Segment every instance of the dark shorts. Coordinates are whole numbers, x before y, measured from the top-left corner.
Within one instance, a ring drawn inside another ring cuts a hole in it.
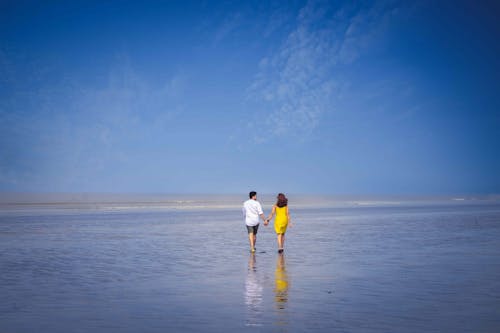
[[[258,230],[259,224],[255,225],[257,226],[250,226],[246,225],[247,230],[249,234],[252,233],[255,235],[256,235]]]

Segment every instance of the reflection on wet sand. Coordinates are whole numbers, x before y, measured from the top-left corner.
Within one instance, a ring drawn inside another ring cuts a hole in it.
[[[247,313],[246,326],[261,326],[262,300],[263,288],[261,282],[257,273],[256,258],[254,253],[252,253],[249,258],[247,275],[245,283],[245,301],[247,308]]]
[[[286,307],[288,300],[288,294],[289,282],[285,262],[285,258],[284,254],[279,254],[277,260],[275,274],[275,290],[274,288],[275,296],[275,303],[277,314],[277,318],[276,325],[281,326],[288,325],[288,321],[287,316]]]

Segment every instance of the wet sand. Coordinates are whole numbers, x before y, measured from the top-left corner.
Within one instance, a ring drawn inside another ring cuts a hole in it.
[[[500,204],[473,205],[455,204],[451,205],[403,205],[384,207],[304,208],[290,209],[296,225],[288,230],[284,255],[278,255],[272,225],[259,228],[256,255],[249,254],[245,227],[239,210],[226,209],[106,211],[79,208],[43,211],[16,209],[0,215],[0,332],[161,332],[170,331],[215,332],[239,330],[273,332],[291,331],[388,332],[499,332],[500,326]]]

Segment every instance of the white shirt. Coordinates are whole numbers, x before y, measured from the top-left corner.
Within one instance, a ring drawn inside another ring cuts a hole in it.
[[[243,213],[245,217],[245,219],[246,225],[251,226],[255,226],[259,224],[259,218],[260,214],[263,214],[263,211],[261,205],[258,201],[251,199],[248,200],[243,203]]]

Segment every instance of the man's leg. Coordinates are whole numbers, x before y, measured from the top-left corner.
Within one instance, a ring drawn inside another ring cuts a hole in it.
[[[254,249],[255,245],[255,234],[254,236],[253,232],[249,232],[248,234],[250,246],[251,249]]]

